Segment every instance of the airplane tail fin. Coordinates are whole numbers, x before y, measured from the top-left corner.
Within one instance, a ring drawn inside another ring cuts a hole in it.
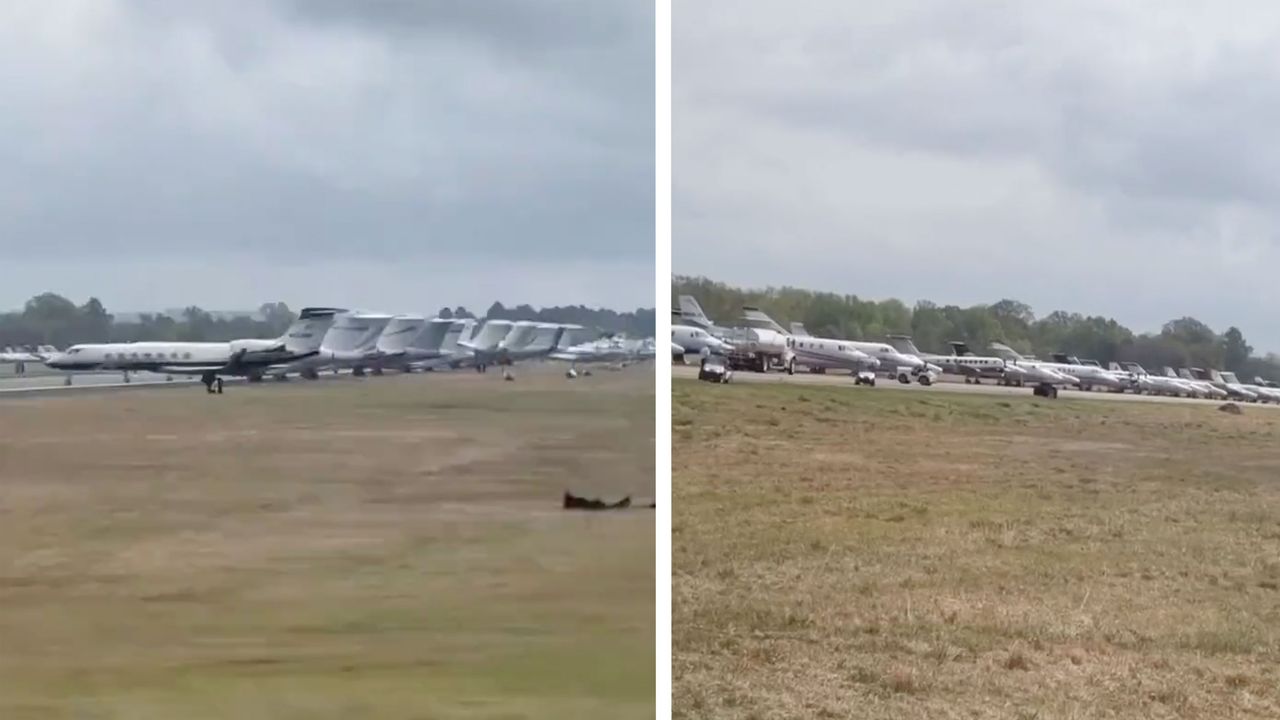
[[[948,343],[952,349],[952,354],[955,356],[968,356],[973,355],[966,342],[962,341],[949,341]]]
[[[684,319],[696,322],[700,324],[710,325],[711,321],[706,316],[696,299],[690,295],[681,295],[678,300],[680,314]]]
[[[1012,360],[1016,361],[1024,359],[1021,355],[1008,346],[1004,344],[996,342],[992,342],[989,347],[1000,357],[1007,360]]]
[[[422,331],[412,339],[409,347],[419,351],[434,352],[440,352],[453,327],[459,322],[449,318],[442,318],[436,317],[425,321]]]
[[[887,343],[900,353],[919,356],[921,354],[918,348],[915,346],[911,336],[903,334],[892,334],[886,336]]]
[[[786,330],[769,316],[757,307],[744,305],[742,308],[743,312],[742,316],[743,320],[765,325],[770,329],[785,335],[788,334]]]
[[[792,322],[790,325],[791,334],[798,337],[810,337],[810,334],[801,322]]]
[[[471,339],[476,323],[473,319],[454,320],[439,347],[441,355],[451,355],[458,351],[460,342],[466,342]]]
[[[375,349],[382,353],[389,354],[402,353],[422,334],[427,323],[426,319],[421,316],[402,315],[394,317],[387,324],[376,340]]]
[[[280,339],[287,352],[297,355],[304,355],[318,351],[327,332],[335,321],[336,316],[346,311],[338,308],[308,307],[301,310],[298,317],[291,325]]]

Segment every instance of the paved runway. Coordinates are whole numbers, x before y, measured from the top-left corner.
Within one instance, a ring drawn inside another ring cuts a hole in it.
[[[125,383],[121,372],[74,373],[71,386],[65,385],[65,373],[45,371],[39,373],[29,373],[25,376],[0,373],[0,397],[24,397],[36,395],[55,395],[91,392],[123,391],[182,387],[191,392],[204,392],[198,378],[193,376],[173,376],[173,381],[167,381],[164,375],[146,372],[136,372],[131,374],[129,383]],[[516,365],[512,370],[517,376],[525,372],[546,372],[561,373],[569,366],[559,362],[528,361]],[[335,373],[326,370],[320,374],[320,381],[352,379],[351,371],[345,369]],[[475,371],[468,369],[455,370],[438,370],[430,374],[445,375],[456,373],[471,375]],[[229,385],[244,383],[243,377],[224,377],[224,383]],[[268,378],[263,383],[273,385],[278,381]],[[303,382],[296,376],[292,376],[291,382]],[[592,368],[596,373],[605,371]]]
[[[792,376],[782,373],[759,373],[747,371],[734,371],[731,383],[780,383],[818,385],[844,386],[861,391],[873,392],[885,387],[916,392],[952,392],[997,395],[1032,395],[1031,387],[1005,387],[988,380],[979,385],[966,384],[958,377],[946,376],[928,387],[914,383],[907,385],[878,376],[876,387],[856,387],[852,377],[846,372],[833,372],[825,374],[798,373]],[[1220,404],[1225,401],[1116,393],[1101,391],[1085,391],[1063,388],[1060,392],[1060,398],[1075,398],[1105,401],[1130,402]],[[698,369],[696,365],[684,366],[675,363],[672,368],[673,377],[696,379]],[[1280,408],[1280,405],[1265,405],[1258,403],[1248,406]]]
[[[65,375],[61,373],[48,373],[21,375],[0,375],[0,395],[23,395],[72,392],[94,390],[117,390],[138,388],[176,386],[189,387],[193,385],[199,386],[198,378],[175,376],[172,382],[165,381],[165,376],[149,373],[133,373],[129,383],[124,383],[122,373],[111,373],[78,373],[73,375],[71,386],[65,385]]]

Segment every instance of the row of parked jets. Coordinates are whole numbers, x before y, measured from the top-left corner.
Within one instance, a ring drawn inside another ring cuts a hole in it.
[[[1095,361],[1083,360],[1058,352],[1049,361],[1021,355],[1005,344],[991,343],[991,355],[976,355],[962,341],[951,342],[951,354],[922,353],[908,335],[889,335],[886,343],[814,337],[799,323],[791,323],[789,331],[756,307],[746,306],[735,327],[718,326],[707,317],[694,297],[686,295],[679,298],[678,309],[673,311],[672,342],[673,358],[682,360],[688,356],[723,356],[734,367],[762,372],[777,370],[793,373],[799,368],[815,372],[844,369],[861,379],[879,372],[906,384],[915,381],[928,386],[943,372],[964,377],[967,384],[991,380],[1005,385],[1030,386],[1037,396],[1056,397],[1061,386],[1180,397],[1280,403],[1280,384],[1257,377],[1253,383],[1242,382],[1234,373],[1209,369],[1163,367],[1158,375],[1133,362],[1113,363],[1105,368]]]
[[[654,356],[654,341],[608,337],[582,342],[587,330],[579,325],[522,321],[457,319],[351,311],[338,308],[306,307],[283,335],[275,339],[248,339],[225,342],[149,342],[76,344],[61,352],[49,346],[11,353],[13,363],[36,361],[62,372],[122,371],[127,383],[130,372],[143,371],[168,375],[197,375],[210,392],[222,376],[239,376],[255,382],[270,377],[283,380],[293,375],[315,380],[321,371],[348,369],[356,375],[394,370],[403,372],[471,367],[483,373],[488,367],[543,357],[570,363],[569,376],[576,376],[576,365],[601,363],[621,365]]]

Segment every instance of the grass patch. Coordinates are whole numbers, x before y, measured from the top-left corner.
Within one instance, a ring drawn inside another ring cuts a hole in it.
[[[7,427],[0,446],[0,718],[75,718],[652,717],[654,704],[653,512],[587,517],[558,509],[563,489],[605,496],[653,496],[653,369],[644,367],[568,382],[551,367],[518,371],[519,381],[461,373],[230,387],[226,395],[208,398],[201,388],[23,399],[3,403],[24,421]]]
[[[1280,716],[1280,612],[1276,604],[1280,567],[1280,415],[1266,411],[1227,417],[1212,405],[1124,403],[979,396],[762,384],[720,388],[674,379],[672,413],[689,420],[673,443],[673,605],[674,701],[676,717],[1027,717]]]

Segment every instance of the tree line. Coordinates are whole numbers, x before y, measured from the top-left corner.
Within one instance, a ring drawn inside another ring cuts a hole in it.
[[[1192,316],[1169,320],[1157,333],[1136,333],[1111,318],[1059,311],[1038,318],[1027,304],[1007,298],[991,304],[962,307],[923,300],[910,307],[898,299],[875,301],[849,295],[792,288],[741,289],[703,277],[674,276],[672,284],[673,308],[679,295],[694,295],[710,318],[724,324],[740,318],[742,305],[758,306],[784,326],[799,320],[813,335],[844,339],[881,340],[888,334],[910,334],[922,352],[948,353],[950,341],[965,341],[975,353],[987,349],[991,342],[1003,342],[1021,353],[1046,358],[1053,352],[1064,352],[1106,364],[1112,361],[1134,361],[1153,371],[1165,366],[1218,368],[1236,371],[1245,380],[1258,376],[1280,380],[1280,357],[1273,353],[1255,357],[1241,330],[1233,326],[1220,334]]]
[[[0,313],[0,347],[24,347],[52,345],[62,348],[79,343],[158,341],[226,341],[245,338],[271,338],[281,336],[298,315],[284,302],[262,303],[256,317],[245,315],[221,317],[195,306],[188,306],[177,318],[161,313],[143,313],[134,321],[118,321],[95,296],[80,305],[56,293],[43,293],[28,300],[20,311]],[[580,306],[535,309],[525,304],[509,309],[495,302],[483,318],[575,323],[607,333],[623,333],[634,336],[652,336],[655,331],[654,309],[642,309],[626,313]],[[465,307],[442,308],[440,317],[475,318]]]

